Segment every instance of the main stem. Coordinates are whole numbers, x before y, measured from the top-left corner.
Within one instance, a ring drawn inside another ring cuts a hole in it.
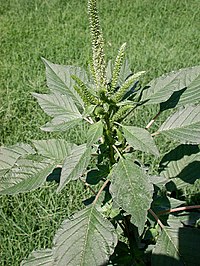
[[[116,162],[114,156],[113,140],[112,130],[110,125],[109,116],[107,117],[105,117],[106,127],[107,127],[106,132],[106,139],[108,143],[109,149],[109,158],[110,163],[111,167]]]

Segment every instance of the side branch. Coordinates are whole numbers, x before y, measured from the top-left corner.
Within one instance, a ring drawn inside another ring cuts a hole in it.
[[[158,217],[153,211],[152,209],[147,210],[149,211],[149,212],[154,218],[162,229],[164,228],[164,226],[161,221]]]
[[[195,206],[190,206],[180,207],[172,209],[170,209],[163,211],[159,212],[158,215],[160,215],[172,213],[181,211],[185,211],[195,209],[200,209],[200,205],[193,205]]]
[[[110,181],[111,180],[107,179],[102,186],[98,192],[93,203],[95,205],[101,193],[106,186]]]
[[[145,129],[149,129],[158,117],[161,113],[160,110],[155,116],[148,124],[145,128]]]

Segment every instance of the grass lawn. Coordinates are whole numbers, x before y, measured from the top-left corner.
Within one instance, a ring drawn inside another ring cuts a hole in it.
[[[19,142],[28,142],[32,139],[46,138],[50,136],[62,137],[58,134],[48,134],[40,131],[39,127],[47,121],[47,117],[41,110],[31,95],[32,92],[43,92],[47,90],[45,82],[45,69],[40,57],[42,56],[53,62],[60,64],[73,64],[86,66],[90,58],[90,48],[87,12],[87,0],[0,0],[0,135],[0,145],[9,145]],[[199,0],[162,0],[158,1],[150,0],[98,0],[101,22],[104,33],[107,59],[115,57],[118,49],[122,43],[127,42],[127,55],[134,71],[146,70],[145,82],[164,73],[181,68],[198,65],[200,61],[200,37]],[[55,195],[56,184],[47,184],[42,188],[28,194],[12,196],[0,196],[0,265],[18,266],[20,261],[34,249],[50,247],[54,233],[63,219],[82,207],[82,199],[89,195],[81,183],[71,183],[61,194]],[[140,111],[135,119],[144,125],[147,124],[154,112],[152,108],[144,111]],[[66,139],[80,143],[84,142],[85,137],[77,130],[65,134]]]

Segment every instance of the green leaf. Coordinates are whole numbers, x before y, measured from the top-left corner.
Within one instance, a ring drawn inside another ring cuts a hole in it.
[[[188,226],[193,227],[197,225],[198,221],[200,221],[200,212],[198,212],[198,208],[196,212],[194,212],[194,210],[191,212],[181,212],[179,217],[180,219],[180,220],[184,226]]]
[[[187,102],[191,104],[192,93],[193,93],[197,96],[198,102],[200,98],[199,88],[200,70],[200,66],[196,66],[196,67],[187,68],[178,70],[179,71],[169,73],[162,76],[151,81],[147,86],[151,86],[150,87],[144,90],[142,94],[141,101],[146,101],[145,104],[155,104],[167,101],[173,93],[173,92],[178,91],[186,87],[188,88],[185,92],[181,97],[182,104]],[[189,91],[187,95],[187,90]],[[193,101],[196,102],[196,100]],[[183,96],[186,95],[185,97]]]
[[[165,121],[161,126],[158,131],[159,132],[167,136],[177,140],[182,143],[199,144],[200,142],[200,105],[196,106],[189,106],[185,108],[179,110]]]
[[[95,123],[90,126],[87,136],[87,146],[90,146],[99,140],[100,136],[101,137],[103,133],[103,125],[101,121],[99,121]]]
[[[91,206],[77,213],[72,219],[64,221],[60,229],[55,236],[54,243],[56,250],[56,258],[59,262],[58,261],[59,265],[73,265],[97,266],[105,264],[108,260],[110,255],[112,254],[117,243],[117,239],[116,235],[115,230],[111,223],[104,218],[101,214],[94,206]]]
[[[117,243],[117,236],[114,228],[112,224],[102,216],[102,215],[93,205],[77,213],[72,217],[64,221],[61,225],[61,228],[57,232],[54,238],[54,243],[52,253],[47,249],[44,260],[45,266],[64,266],[62,265],[73,266],[77,265],[80,266],[94,266],[105,265],[108,261],[110,256],[114,251],[114,249]],[[44,265],[39,263],[41,259],[39,252],[34,252],[33,255],[24,262],[23,266],[40,265]],[[48,258],[49,260],[49,264],[47,264]]]
[[[177,213],[173,214],[170,214],[168,218],[167,219],[167,226],[169,226],[171,228],[176,229],[184,227],[184,226],[180,219],[179,220],[179,214],[175,214]],[[181,216],[182,216],[182,212],[180,215]]]
[[[54,64],[50,62],[43,58],[42,59],[45,64],[46,68],[47,85],[53,93],[57,92],[61,94],[64,94],[72,98],[74,102],[77,106],[80,111],[84,110],[84,104],[81,98],[78,94],[74,89],[73,86],[75,85],[75,81],[71,78],[71,75],[75,75],[81,79],[84,83],[88,83],[88,78],[86,73],[82,68],[74,66],[69,66]]]
[[[43,110],[49,115],[55,117],[50,121],[40,128],[45,131],[66,131],[71,128],[79,124],[82,119],[82,115],[80,113],[73,100],[69,95],[57,93],[49,94],[40,94],[34,93],[33,95],[37,98],[40,105]]]
[[[39,187],[45,182],[48,175],[52,172],[56,165],[52,160],[48,159],[44,159],[41,161],[35,161],[21,158],[17,160],[17,161],[12,167],[6,174],[0,183],[0,194],[13,194],[31,191]]]
[[[53,255],[53,251],[50,249],[45,249],[43,250],[33,251],[26,260],[23,260],[20,265],[21,266],[54,266],[56,265],[52,255]]]
[[[198,177],[199,177],[200,167],[200,150],[198,146],[192,145],[184,145],[182,144],[172,150],[164,156],[160,163],[160,174],[169,180],[173,181],[178,188],[182,189],[189,184],[193,184]]]
[[[118,163],[114,166],[109,175],[108,178],[111,179],[110,191],[114,201],[118,206],[122,208],[131,215],[131,220],[134,225],[138,227],[139,234],[142,234],[147,217],[147,212],[150,207],[152,200],[153,189],[153,185],[151,184],[147,175],[140,167],[136,165],[132,159],[128,157],[125,159],[121,158]]]
[[[91,152],[91,148],[87,147],[86,148],[86,144],[82,144],[72,149],[72,151],[70,155],[66,157],[64,162],[61,174],[59,187],[58,188],[57,190],[58,192],[62,190],[65,185],[72,180],[75,180],[79,178],[83,174],[87,167],[90,161]]]
[[[35,154],[35,151],[30,145],[26,144],[18,144],[8,147],[1,147],[0,150],[0,178],[4,176],[14,165],[18,159],[27,155],[34,154]]]
[[[161,234],[158,239],[152,255],[152,266],[162,265],[165,266],[172,265],[177,266],[183,265],[192,266],[199,266],[199,252],[200,230],[198,229],[186,227],[176,228],[172,228],[164,227]]]
[[[74,127],[79,124],[83,120],[82,117],[77,114],[71,114],[70,116],[68,115],[64,115],[58,116],[54,118],[49,122],[47,122],[43,127],[42,125],[41,130],[49,132],[51,132],[58,131],[56,132],[62,131],[64,132]]]
[[[200,102],[200,66],[195,66],[197,67],[193,67],[193,75],[194,75],[190,84],[188,85],[186,90],[181,96],[177,106],[182,106],[188,104],[195,104]]]
[[[32,141],[37,151],[37,153],[47,158],[57,161],[57,163],[62,163],[65,158],[72,152],[72,150],[76,145],[68,142],[62,139],[50,139],[48,140],[38,140]]]
[[[160,189],[164,188],[165,185],[168,181],[168,179],[160,175],[161,176],[156,176],[153,175],[149,176],[150,180],[156,187]]]
[[[51,140],[43,140],[33,141],[35,148],[34,150],[30,145],[21,144],[6,148],[1,148],[0,157],[0,194],[13,194],[25,192],[35,189],[41,186],[46,180],[58,164],[63,164],[64,159],[71,154],[72,150],[76,145],[67,142],[64,140],[49,139]]]
[[[154,155],[159,156],[159,152],[153,139],[148,131],[142,128],[137,127],[133,126],[122,126],[124,135],[127,141],[134,149],[149,153],[153,154]]]
[[[38,100],[39,104],[44,111],[49,115],[54,117],[62,115],[66,115],[72,116],[70,115],[76,114],[80,117],[81,115],[72,98],[67,95],[59,94],[61,93],[43,94],[33,93],[33,96]]]

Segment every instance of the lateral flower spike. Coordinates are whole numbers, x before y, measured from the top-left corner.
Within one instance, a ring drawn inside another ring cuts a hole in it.
[[[127,113],[133,106],[131,105],[126,105],[124,106],[123,106],[116,112],[112,118],[112,122],[115,122],[123,119],[123,118]]]
[[[87,87],[77,76],[73,75],[71,77],[76,83],[76,85],[74,85],[74,88],[80,96],[84,102],[86,106],[92,104],[98,104],[98,101],[96,97],[95,99],[95,96],[89,91]]]
[[[112,77],[111,87],[111,91],[110,91],[111,93],[114,92],[117,85],[118,80],[120,73],[124,58],[126,46],[126,43],[123,43],[118,52],[118,54],[115,61]]]
[[[117,103],[118,102],[121,100],[131,86],[133,86],[136,81],[137,81],[139,77],[145,73],[145,71],[142,71],[138,72],[130,76],[122,85],[119,89],[114,95],[112,98],[113,101]]]
[[[93,59],[92,66],[94,71],[93,72],[95,82],[98,89],[102,88],[106,86],[106,67],[104,49],[104,43],[102,31],[99,21],[97,7],[97,1],[95,0],[88,0],[88,9],[90,24],[90,30],[92,41],[92,47]]]

